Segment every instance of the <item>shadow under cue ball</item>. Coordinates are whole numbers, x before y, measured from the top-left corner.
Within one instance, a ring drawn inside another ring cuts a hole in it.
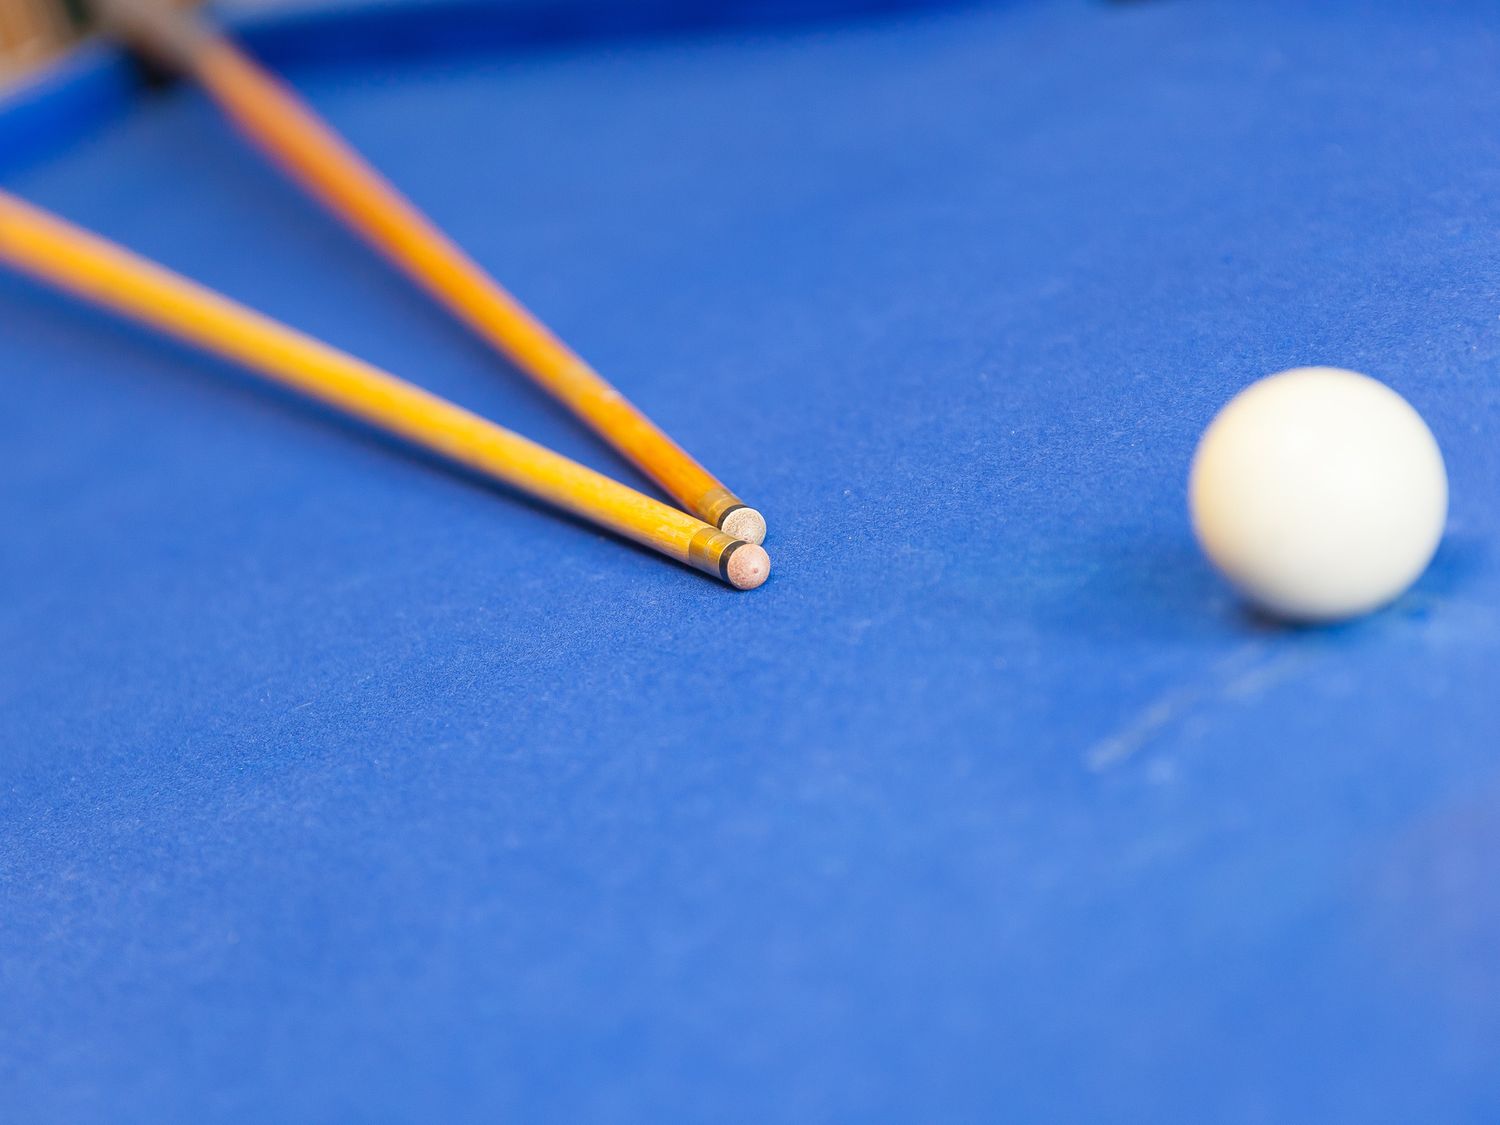
[[[1232,399],[1212,421],[1197,448],[1190,473],[1189,502],[1194,532],[1213,565],[1252,602],[1276,616],[1299,622],[1329,622],[1351,618],[1379,608],[1404,592],[1427,567],[1441,539],[1447,512],[1447,477],[1439,447],[1423,419],[1400,395],[1378,381],[1354,372],[1324,366],[1289,370],[1257,381]]]

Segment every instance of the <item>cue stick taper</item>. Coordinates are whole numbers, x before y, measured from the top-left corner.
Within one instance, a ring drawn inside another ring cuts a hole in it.
[[[122,38],[167,67],[193,76],[227,115],[274,163],[548,392],[554,395],[689,511],[740,539],[759,544],[765,537],[765,519],[736,496],[537,319],[333,130],[291,88],[257,64],[220,32],[193,14],[177,12],[154,0],[92,0],[96,9]]]
[[[356,358],[275,321],[0,190],[0,258],[23,273],[236,362],[388,432],[717,577],[742,590],[761,585],[770,569],[764,550],[634,490]]]

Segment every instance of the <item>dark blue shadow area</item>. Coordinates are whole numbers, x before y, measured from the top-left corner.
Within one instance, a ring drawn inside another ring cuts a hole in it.
[[[913,10],[937,10],[977,0],[734,0],[709,5],[666,0],[420,0],[414,3],[298,4],[268,16],[260,14],[228,20],[230,26],[256,54],[272,66],[376,66],[402,60],[487,54],[605,40],[702,32],[802,27]],[[90,44],[0,100],[0,170],[54,150],[97,123],[121,112],[127,101],[143,93],[140,73],[121,52],[103,44]]]
[[[792,29],[914,11],[937,11],[977,0],[767,0],[730,0],[709,4],[669,0],[507,0],[485,3],[472,0],[426,0],[420,3],[377,4],[355,9],[335,4],[311,6],[293,14],[240,25],[249,45],[270,62],[288,65],[364,65],[397,59],[476,53],[494,54],[524,48],[692,33]]]

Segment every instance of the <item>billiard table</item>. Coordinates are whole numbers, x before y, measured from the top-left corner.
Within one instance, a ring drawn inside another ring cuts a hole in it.
[[[1011,3],[390,1],[222,9],[243,40],[524,301],[770,522],[771,581],[746,594],[450,468],[215,360],[0,273],[0,1119],[7,1121],[1494,1122],[1500,1101],[1500,10],[1467,0],[1016,0]],[[98,43],[78,50],[0,102],[0,186],[640,488],[650,484],[262,162],[192,86],[160,82]],[[1195,548],[1184,502],[1188,460],[1214,411],[1256,377],[1305,363],[1352,367],[1389,383],[1425,416],[1445,452],[1452,492],[1448,532],[1429,572],[1385,611],[1338,628],[1286,628],[1247,611]]]

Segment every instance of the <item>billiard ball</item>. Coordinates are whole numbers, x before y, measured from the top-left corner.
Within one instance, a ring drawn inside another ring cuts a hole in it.
[[[1215,416],[1199,443],[1190,471],[1189,504],[1194,532],[1211,562],[1246,598],[1265,611],[1293,621],[1326,622],[1350,618],[1378,608],[1402,594],[1425,570],[1439,543],[1446,519],[1448,490],[1444,461],[1433,435],[1419,414],[1395,391],[1366,375],[1329,367],[1305,367],[1265,377],[1239,393]]]

